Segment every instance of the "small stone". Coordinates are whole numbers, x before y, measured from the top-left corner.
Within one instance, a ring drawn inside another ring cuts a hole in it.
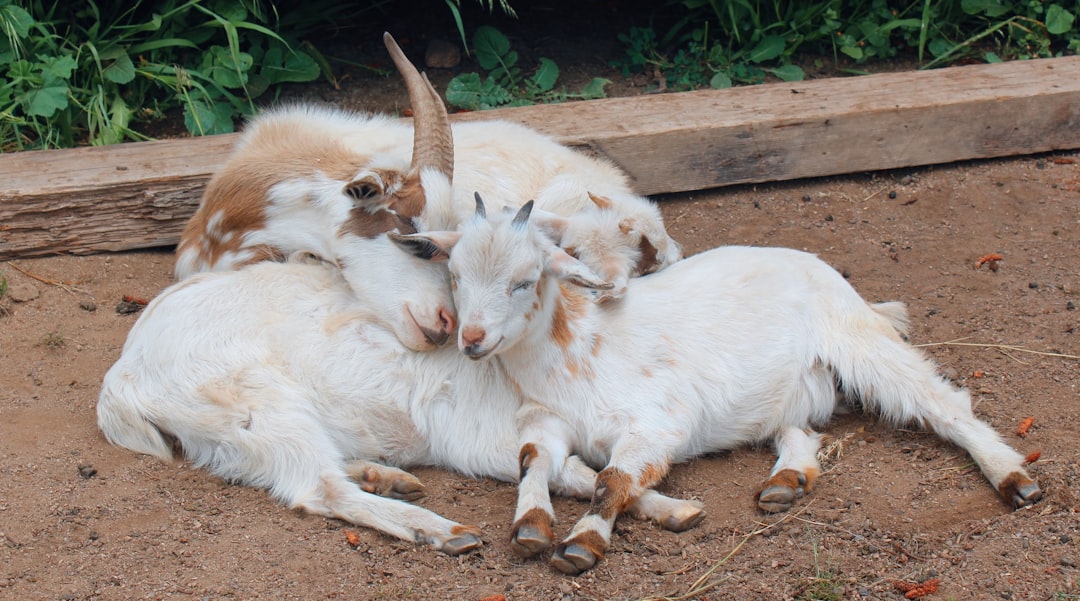
[[[825,221],[830,222],[834,221],[834,216],[830,214],[825,216]]]
[[[80,301],[79,306],[83,311],[92,312],[96,311],[97,307],[95,302],[88,300]]]
[[[900,181],[901,185],[910,185],[913,181],[913,177],[909,175],[906,175],[902,177]]]
[[[1045,169],[1047,165],[1045,161],[1043,160],[1037,160],[1036,163],[1036,168],[1042,170],[1040,169]]]
[[[28,302],[39,297],[39,290],[34,285],[27,283],[18,283],[10,286],[7,291],[7,295],[16,303]]]
[[[1029,282],[1028,287],[1030,289],[1037,289],[1039,286],[1040,285],[1036,282]]]
[[[842,277],[845,279],[850,279],[851,275],[851,273],[849,269],[848,268],[844,268],[841,273]]]
[[[1071,311],[1076,309],[1076,304],[1072,301],[1071,300],[1066,302],[1066,309]]]
[[[1062,556],[1059,560],[1060,565],[1071,568],[1076,567],[1076,562],[1071,557],[1067,556]]]
[[[85,479],[89,479],[97,475],[97,470],[93,466],[88,464],[78,466],[78,472],[80,476]]]
[[[803,202],[810,202],[812,199],[810,195],[808,194],[804,194],[802,197]]]
[[[890,199],[894,199],[897,197],[897,193],[895,191],[891,191],[887,194]]]

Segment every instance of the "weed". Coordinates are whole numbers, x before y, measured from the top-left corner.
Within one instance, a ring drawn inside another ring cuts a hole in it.
[[[680,90],[704,87],[723,88],[738,83],[761,83],[769,74],[787,82],[804,78],[803,70],[792,62],[796,55],[831,56],[838,69],[861,73],[847,64],[864,64],[913,52],[923,68],[947,64],[979,53],[986,62],[1052,56],[1080,50],[1080,34],[1073,3],[1047,3],[1030,0],[966,0],[960,2],[929,0],[890,3],[885,0],[819,0],[808,4],[754,1],[720,2],[713,0],[680,0],[684,15],[660,35],[652,27],[634,29],[619,36],[627,55],[615,63],[627,75],[637,71],[659,76],[661,87]]]
[[[60,350],[66,346],[66,339],[62,332],[57,330],[48,333],[43,336],[41,340],[41,344],[51,350]]]
[[[815,573],[814,577],[808,579],[799,586],[799,593],[793,598],[799,601],[838,601],[843,598],[845,587],[844,583],[840,576],[830,568],[823,568],[820,563],[819,550],[819,539],[811,532],[811,539]]]
[[[477,62],[489,73],[485,78],[476,73],[464,73],[456,76],[449,82],[446,94],[447,102],[454,106],[469,110],[489,109],[504,106],[519,106],[540,103],[557,103],[572,99],[589,99],[605,97],[604,86],[611,82],[602,78],[595,78],[575,94],[555,87],[559,76],[559,69],[555,62],[547,58],[539,58],[540,64],[531,75],[525,76],[518,64],[519,54],[512,49],[509,40],[498,30],[489,26],[480,26],[474,34],[473,47]]]
[[[6,297],[8,292],[8,281],[5,272],[0,272],[0,299]]]

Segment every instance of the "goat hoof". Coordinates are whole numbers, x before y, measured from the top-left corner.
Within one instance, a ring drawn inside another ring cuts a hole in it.
[[[593,567],[598,560],[598,556],[585,546],[574,543],[563,543],[558,546],[551,559],[551,563],[560,571],[568,575],[577,575]]]
[[[394,481],[388,494],[388,496],[398,499],[410,502],[415,501],[425,496],[426,493],[424,485],[418,481],[413,481],[402,479]]]
[[[666,518],[661,525],[666,529],[673,532],[682,532],[697,526],[705,518],[706,513],[702,507],[694,507],[692,511],[682,512],[682,514],[672,515]]]
[[[443,544],[440,550],[445,553],[452,556],[469,552],[483,545],[482,541],[478,535],[471,533],[464,533],[448,540]]]
[[[1017,508],[1028,506],[1038,502],[1042,497],[1042,492],[1039,486],[1034,482],[1030,482],[1018,486],[1012,497],[1013,504]]]
[[[758,497],[757,504],[762,511],[769,513],[779,513],[784,512],[790,509],[795,499],[800,496],[796,490],[786,486],[776,485],[772,485],[762,490]]]
[[[549,548],[552,543],[550,536],[535,526],[527,524],[521,524],[511,538],[511,548],[514,553],[521,558],[526,559],[533,557]]]

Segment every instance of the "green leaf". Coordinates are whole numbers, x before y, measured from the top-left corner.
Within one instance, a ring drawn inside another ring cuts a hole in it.
[[[862,59],[864,55],[862,49],[857,46],[841,46],[841,52],[846,55],[856,60]]]
[[[272,85],[283,82],[301,82],[312,81],[318,78],[321,72],[320,67],[314,59],[306,53],[290,50],[282,45],[274,45],[267,50],[261,61],[262,67],[259,74],[266,78],[268,84]]]
[[[604,78],[595,77],[581,89],[580,96],[583,99],[596,99],[606,97],[605,87],[613,82]]]
[[[506,89],[500,86],[490,77],[483,80],[475,73],[464,73],[453,78],[448,85],[446,95],[447,103],[468,110],[479,110],[491,108],[509,103],[513,97]]]
[[[56,80],[67,80],[71,78],[72,74],[78,66],[74,58],[69,55],[64,55],[49,57],[41,56],[37,57],[42,61],[41,66],[42,73],[45,80],[55,79]]]
[[[1072,28],[1075,18],[1073,14],[1064,8],[1057,4],[1052,4],[1047,8],[1045,22],[1049,34],[1060,35],[1069,32]]]
[[[477,60],[483,69],[490,71],[499,66],[501,61],[510,66],[516,62],[516,54],[513,61],[503,60],[510,51],[510,42],[499,30],[489,26],[480,26],[474,34],[473,43]]]
[[[988,63],[1000,63],[1004,60],[994,52],[986,52],[984,55],[984,60]]]
[[[749,61],[756,63],[774,59],[780,56],[785,49],[786,45],[784,38],[778,35],[771,35],[764,38],[752,49],[747,57]]]
[[[798,65],[784,65],[773,69],[764,69],[768,72],[786,82],[801,81],[806,77],[804,72]]]
[[[530,79],[540,92],[546,92],[553,89],[559,76],[559,69],[555,62],[547,58],[540,58],[540,65]]]
[[[25,39],[29,34],[31,28],[35,22],[32,16],[22,7],[12,4],[6,4],[0,7],[0,32],[6,37],[20,39]]]
[[[725,72],[717,72],[710,80],[709,84],[712,89],[724,89],[731,88],[733,84],[732,79]]]
[[[226,88],[242,88],[246,82],[246,75],[254,61],[250,54],[241,52],[234,56],[229,49],[222,46],[212,46],[203,58],[203,74],[208,76],[220,85]]]
[[[39,88],[27,91],[24,97],[25,109],[28,115],[48,118],[53,116],[57,111],[67,108],[69,87],[63,80],[52,80],[48,83]]]
[[[190,133],[194,135],[212,135],[232,132],[234,128],[232,120],[232,107],[226,102],[211,104],[203,100],[193,100],[184,107],[184,117],[185,125]]]
[[[102,53],[101,59],[107,63],[102,72],[103,77],[107,80],[120,84],[125,84],[131,82],[135,77],[135,67],[128,53],[119,47],[114,47]]]
[[[961,7],[966,14],[973,15],[981,14],[991,18],[998,17],[1012,10],[1012,6],[1008,3],[1000,0],[962,0]]]

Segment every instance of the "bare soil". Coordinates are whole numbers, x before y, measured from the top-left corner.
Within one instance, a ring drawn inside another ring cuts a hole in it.
[[[1041,454],[1030,468],[1046,492],[1040,504],[1015,512],[1000,500],[965,453],[925,432],[887,428],[870,415],[840,415],[824,430],[837,442],[815,490],[786,515],[757,513],[751,495],[774,461],[770,448],[748,448],[679,465],[661,486],[665,494],[704,501],[709,517],[698,527],[678,535],[626,517],[618,523],[610,552],[597,568],[578,577],[563,576],[543,561],[520,561],[511,552],[507,540],[515,499],[514,485],[431,469],[416,470],[429,492],[418,504],[484,530],[484,547],[455,558],[337,521],[299,514],[277,505],[262,491],[235,486],[181,464],[169,465],[110,446],[96,429],[95,404],[100,382],[138,315],[115,310],[125,296],[152,298],[171,282],[172,250],[14,261],[0,265],[10,288],[0,307],[0,599],[499,599],[519,600],[622,599],[686,595],[700,578],[716,585],[697,599],[904,599],[895,582],[940,581],[931,599],[1080,599],[1080,310],[1080,154],[1056,154],[719,190],[659,198],[671,232],[691,254],[722,244],[779,245],[813,251],[845,274],[866,299],[906,301],[913,321],[912,336],[957,384],[971,391],[975,410],[1023,454]],[[393,111],[404,96],[393,81],[357,78],[340,90],[307,88],[304,94],[358,107]],[[558,534],[570,526],[588,507],[582,502],[557,498]],[[1035,418],[1025,438],[1016,434],[1021,419]],[[996,270],[976,260],[999,252]],[[348,530],[359,536],[355,547],[346,540]]]

